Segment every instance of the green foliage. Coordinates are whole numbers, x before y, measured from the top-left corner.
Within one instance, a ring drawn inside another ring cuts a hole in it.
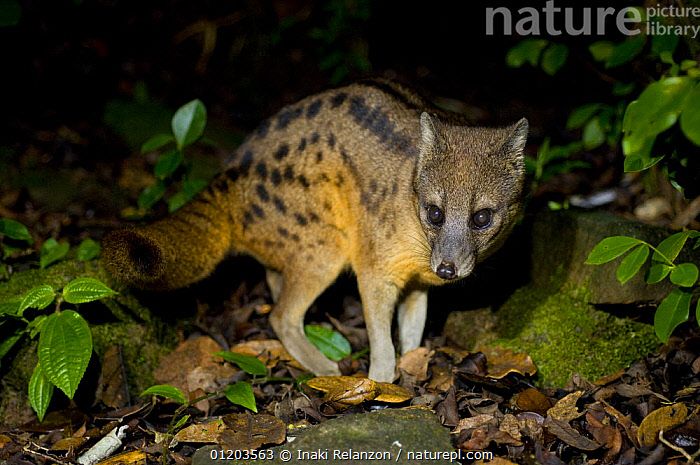
[[[152,136],[141,145],[141,153],[146,153],[165,149],[173,144],[176,146],[162,152],[159,156],[154,167],[155,183],[142,191],[137,201],[140,216],[142,216],[160,201],[165,198],[170,186],[179,185],[179,189],[166,199],[169,211],[174,212],[185,204],[207,185],[206,181],[191,177],[192,167],[185,158],[185,149],[195,143],[202,138],[207,121],[207,115],[205,106],[200,100],[195,99],[182,106],[176,111],[171,119],[171,126],[172,134],[159,133]],[[184,172],[179,181],[175,178],[180,172]]]
[[[232,403],[247,408],[257,414],[257,409],[254,395],[250,384],[246,382],[240,381],[226,387],[224,391],[225,397]]]
[[[312,344],[320,350],[325,356],[334,361],[339,361],[351,354],[352,350],[349,342],[343,335],[331,329],[318,325],[307,325],[304,327],[306,336]]]
[[[692,239],[696,239],[694,247],[700,246],[700,232],[691,230],[676,233],[666,238],[655,247],[644,241],[629,236],[614,236],[602,239],[589,254],[585,264],[600,265],[609,262],[625,254],[616,271],[616,277],[620,283],[624,284],[637,274],[646,262],[652,249],[651,264],[645,278],[648,285],[658,283],[668,277],[673,285],[677,286],[662,301],[657,308],[654,321],[655,332],[661,341],[666,342],[676,327],[688,320],[693,289],[698,286],[699,271],[696,264],[687,262],[681,263],[674,263],[684,246]]]
[[[214,354],[221,357],[225,360],[236,365],[245,372],[254,376],[262,376],[267,375],[267,369],[264,363],[261,362],[257,357],[231,352],[222,351]]]
[[[174,386],[168,385],[155,385],[148,388],[142,392],[140,396],[142,397],[154,395],[160,396],[169,399],[173,400],[178,403],[184,405],[188,403],[188,400],[184,393],[178,388]]]
[[[569,50],[566,45],[554,43],[543,39],[526,39],[521,41],[507,52],[506,58],[506,62],[508,66],[516,68],[522,67],[527,63],[534,67],[540,66],[543,71],[550,75],[556,74],[565,64],[568,58]]]
[[[53,393],[53,388],[57,387],[72,399],[82,379],[91,357],[93,348],[91,331],[85,319],[75,310],[62,308],[64,303],[77,304],[99,300],[114,295],[114,291],[95,278],[78,277],[66,284],[59,293],[47,284],[36,286],[24,294],[0,303],[0,326],[5,318],[12,318],[26,324],[25,328],[15,333],[0,343],[0,361],[23,337],[39,338],[38,349],[38,362],[29,383],[29,401],[41,421],[44,417]],[[27,309],[35,309],[30,320],[25,315]],[[45,310],[54,302],[54,311],[47,315]]]
[[[96,259],[100,255],[101,251],[101,246],[95,241],[93,239],[87,238],[80,243],[77,249],[76,256],[78,260],[83,261],[90,261]]]
[[[48,238],[43,244],[40,250],[40,268],[44,269],[50,265],[61,260],[66,257],[70,248],[69,242],[63,241],[59,242],[52,238]]]
[[[26,242],[31,244],[33,240],[27,228],[22,224],[14,220],[9,219],[5,218],[0,218],[0,235],[12,239]]]

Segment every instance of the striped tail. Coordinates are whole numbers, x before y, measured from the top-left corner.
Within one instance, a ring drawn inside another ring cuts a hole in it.
[[[103,239],[103,263],[106,269],[119,281],[133,287],[156,290],[177,289],[196,282],[208,276],[231,249],[231,228],[228,214],[219,207],[210,192],[205,191],[188,204],[169,217],[143,227],[121,230],[110,233]]]

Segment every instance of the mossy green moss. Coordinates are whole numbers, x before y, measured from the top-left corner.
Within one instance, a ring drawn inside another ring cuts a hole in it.
[[[581,298],[582,291],[562,291],[551,293],[551,289],[527,287],[518,289],[498,311],[495,332],[498,338],[494,344],[529,353],[539,369],[539,384],[549,386],[564,386],[573,373],[578,373],[590,380],[615,372],[658,348],[659,343],[651,326],[615,316],[596,309]]]

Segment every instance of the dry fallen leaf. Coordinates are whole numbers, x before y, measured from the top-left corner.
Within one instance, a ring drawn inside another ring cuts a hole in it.
[[[506,459],[499,457],[493,457],[487,462],[485,462],[481,460],[474,462],[474,465],[517,465],[517,464]]]
[[[253,415],[246,413],[234,414],[227,415],[222,418],[227,428],[219,435],[217,442],[220,446],[226,449],[239,450],[252,450],[257,449],[264,445],[271,444],[282,444],[286,439],[286,426],[283,421],[269,414],[259,414]]]
[[[435,352],[423,347],[419,347],[408,352],[401,357],[398,363],[398,368],[413,377],[418,382],[425,381],[428,377],[427,373],[428,369],[428,364]]]
[[[477,428],[483,426],[490,424],[496,424],[496,420],[494,416],[489,414],[479,414],[471,417],[465,418],[460,419],[457,426],[452,432],[454,434],[459,434],[464,430]]]
[[[576,403],[583,394],[583,391],[578,391],[571,393],[561,399],[552,407],[547,412],[547,416],[559,421],[568,422],[574,419],[578,418],[584,414],[583,412],[579,412]]]
[[[499,430],[507,434],[511,437],[517,441],[520,441],[522,436],[521,437],[520,429],[518,421],[514,415],[510,414],[506,414],[501,421],[499,426]]]
[[[642,421],[637,432],[637,437],[640,445],[644,447],[650,447],[656,444],[658,440],[658,435],[660,431],[667,431],[684,423],[688,416],[688,408],[682,403],[678,403],[668,406],[662,407],[649,413]]]
[[[551,400],[535,388],[529,388],[515,395],[514,403],[517,408],[522,411],[532,411],[540,414],[545,415],[552,406]]]
[[[510,373],[515,373],[532,376],[537,372],[537,368],[529,355],[525,353],[518,353],[506,348],[496,347],[481,347],[477,349],[486,356],[488,371],[487,377],[495,379],[501,379]]]
[[[147,454],[142,451],[132,451],[128,452],[125,452],[109,458],[105,460],[98,462],[97,465],[145,465],[146,463]]]
[[[216,443],[218,437],[226,428],[222,419],[217,419],[205,423],[193,424],[179,431],[175,436],[175,440],[179,442],[194,443]]]
[[[548,431],[564,442],[578,449],[589,451],[596,450],[602,446],[596,442],[584,436],[576,430],[565,420],[560,420],[550,417],[546,417],[544,425]]]
[[[604,407],[604,411],[615,419],[619,425],[623,427],[628,438],[634,445],[636,448],[639,445],[637,437],[638,433],[638,426],[631,421],[630,416],[626,416],[624,415],[612,406],[605,402],[602,403]]]
[[[291,355],[283,346],[279,340],[273,339],[266,340],[257,340],[249,341],[238,344],[231,348],[231,351],[246,355],[257,357],[261,361],[269,368],[273,368],[279,361],[295,368],[304,369]]]
[[[69,437],[58,440],[51,446],[50,450],[55,451],[67,451],[76,450],[80,448],[89,439],[80,437]]]
[[[607,451],[605,457],[604,462],[608,463],[619,454],[622,446],[622,436],[618,428],[602,422],[597,419],[591,413],[586,413],[587,429],[594,439],[604,447]]]
[[[449,390],[454,384],[454,375],[449,367],[441,366],[434,366],[432,369],[432,376],[426,387],[433,390],[440,392],[445,392]]]

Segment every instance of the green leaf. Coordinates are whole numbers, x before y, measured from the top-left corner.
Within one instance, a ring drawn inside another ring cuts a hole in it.
[[[586,264],[593,265],[600,265],[611,261],[625,253],[636,245],[643,244],[640,240],[632,237],[624,236],[612,236],[604,239],[599,242],[590,253],[585,262]]]
[[[612,54],[614,48],[614,44],[609,41],[598,41],[593,43],[589,47],[589,51],[594,59],[596,61],[605,62],[609,59]]]
[[[349,342],[343,335],[336,331],[319,325],[305,325],[305,333],[310,342],[322,352],[325,356],[334,361],[339,361],[351,354],[351,347]]]
[[[624,135],[622,143],[623,151],[626,157],[635,156],[640,157],[644,165],[651,166],[653,160],[650,153],[656,136],[672,126],[676,121],[684,106],[687,97],[693,84],[692,80],[686,77],[670,77],[650,84],[635,101],[631,102],[626,109],[623,121],[623,129]]]
[[[20,330],[0,341],[0,360],[2,360],[10,351],[21,339],[24,333]]]
[[[178,192],[168,199],[168,208],[171,213],[179,209],[192,199],[198,192],[208,185],[208,182],[198,179],[191,180],[186,180],[183,184],[182,190]]]
[[[257,413],[257,409],[254,395],[250,384],[242,381],[239,381],[234,384],[227,386],[224,392],[227,399],[232,403],[236,405],[239,405]]]
[[[619,66],[628,62],[635,58],[643,49],[646,41],[646,37],[640,33],[639,35],[630,37],[619,43],[614,45],[612,51],[606,61],[605,66],[607,68],[611,68]]]
[[[175,113],[171,121],[171,125],[178,149],[180,150],[196,141],[203,133],[206,123],[207,116],[204,104],[200,100],[195,99],[180,107]]]
[[[518,68],[529,62],[532,66],[537,66],[538,61],[543,49],[547,46],[548,41],[541,39],[526,39],[521,41],[507,52],[506,59],[506,64],[510,67]]]
[[[154,174],[158,179],[163,180],[171,176],[179,167],[182,163],[183,157],[181,150],[174,149],[160,155],[154,169]]]
[[[176,431],[187,423],[187,421],[192,417],[189,415],[183,415],[173,426],[171,430]]]
[[[667,342],[674,329],[679,325],[687,320],[689,316],[689,311],[692,294],[680,289],[674,289],[659,305],[656,311],[654,321],[654,327],[658,338],[663,342]]]
[[[43,309],[52,303],[55,298],[55,292],[51,285],[41,285],[31,289],[27,292],[22,300],[18,310],[20,314],[29,308]]]
[[[48,315],[39,315],[29,322],[26,329],[29,331],[30,338],[33,339],[40,333],[49,317]]]
[[[207,181],[200,179],[186,179],[183,185],[183,191],[192,197],[198,193],[203,189],[209,184]]]
[[[587,122],[600,110],[603,105],[600,103],[589,103],[576,108],[569,115],[566,125],[566,129],[570,130],[582,127]]]
[[[101,252],[101,248],[99,244],[92,239],[88,238],[82,241],[79,245],[77,249],[77,256],[78,260],[83,261],[90,261],[98,257]]]
[[[14,26],[18,24],[21,18],[22,14],[22,8],[20,3],[16,0],[0,0],[0,27]]]
[[[248,355],[232,352],[222,351],[214,354],[221,357],[228,362],[236,364],[242,370],[249,374],[263,376],[267,374],[267,369],[264,363],[261,362],[258,358]]]
[[[672,54],[675,50],[679,41],[679,36],[675,34],[655,34],[651,36],[651,53],[656,56],[660,56],[664,52]]]
[[[140,396],[143,397],[151,395],[155,395],[163,397],[169,399],[173,400],[182,405],[188,404],[188,400],[184,393],[180,389],[176,387],[171,385],[164,384],[162,385],[155,385],[148,388],[141,393]]]
[[[635,88],[636,84],[633,82],[628,83],[620,82],[616,82],[613,86],[612,90],[612,94],[616,96],[625,96],[630,94]]]
[[[0,302],[0,316],[5,315],[18,316],[20,312],[19,311],[20,306],[23,300],[22,296],[17,297],[4,301]]]
[[[154,151],[159,149],[170,143],[175,142],[175,140],[173,136],[169,134],[157,134],[149,138],[141,147],[141,153],[146,153]]]
[[[676,259],[690,235],[690,231],[682,231],[672,235],[663,240],[656,248],[658,252],[655,251],[652,257],[653,260],[666,263],[665,258],[672,262]]]
[[[548,75],[554,75],[566,62],[568,56],[569,50],[567,46],[563,44],[552,44],[548,47],[547,47],[542,55],[541,67]]]
[[[53,394],[54,387],[41,368],[41,364],[37,363],[30,379],[28,390],[28,395],[31,406],[36,413],[40,422],[43,420]]]
[[[97,279],[88,277],[80,277],[72,280],[64,287],[62,292],[64,300],[69,303],[76,304],[89,302],[97,300],[116,294],[114,290],[110,289],[107,285]]]
[[[87,323],[77,312],[69,310],[58,313],[54,313],[47,318],[41,331],[38,347],[38,356],[42,369],[49,381],[63,391],[71,400],[82,378],[91,356],[93,347],[91,333]]]
[[[683,287],[692,287],[697,282],[699,273],[698,267],[692,263],[682,263],[673,268],[670,274],[670,279],[673,284]]]
[[[594,117],[584,127],[582,135],[582,140],[585,148],[589,150],[596,148],[603,144],[605,140],[605,134],[602,128],[598,117]]]
[[[649,256],[649,246],[645,244],[641,244],[641,245],[633,249],[620,263],[616,271],[617,280],[622,284],[624,284],[637,274]]]
[[[680,126],[685,136],[695,144],[700,146],[700,81],[694,87],[687,98],[686,102],[680,117]]]
[[[137,201],[138,206],[142,209],[147,210],[153,207],[164,195],[166,190],[166,186],[159,180],[157,183],[151,186],[145,188],[141,193]]]
[[[40,250],[40,268],[44,269],[50,265],[64,258],[67,254],[70,248],[69,243],[65,241],[57,242],[54,238],[50,238],[45,241]]]
[[[671,271],[672,267],[663,263],[654,263],[649,269],[647,273],[646,280],[647,284],[654,284],[659,282],[665,278]]]
[[[6,218],[2,218],[0,221],[0,235],[3,235],[11,239],[24,241],[29,243],[33,243],[33,240],[26,226],[21,223],[11,219]]]

